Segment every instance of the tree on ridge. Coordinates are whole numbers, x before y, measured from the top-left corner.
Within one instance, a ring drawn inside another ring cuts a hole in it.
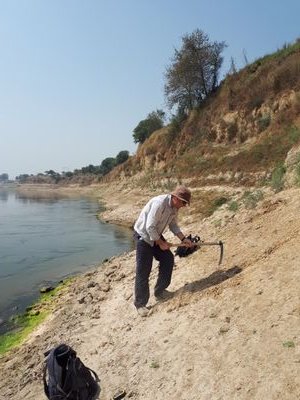
[[[205,98],[207,97],[217,88],[219,72],[223,61],[222,53],[226,45],[224,41],[220,42],[210,42],[207,34],[197,28],[191,35],[187,34],[182,37],[182,46],[180,50],[176,50],[171,64],[166,70],[165,76],[166,80],[165,87],[165,94],[168,106],[171,110],[175,106],[181,111],[188,112],[202,103]]]

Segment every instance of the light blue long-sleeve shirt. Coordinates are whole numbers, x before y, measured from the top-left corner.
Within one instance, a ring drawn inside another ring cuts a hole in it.
[[[148,202],[142,210],[134,226],[134,230],[140,235],[142,239],[152,246],[153,246],[155,241],[160,239],[161,236],[167,227],[168,226],[172,233],[177,236],[178,234],[182,233],[177,223],[177,216],[178,212],[177,209],[171,206],[171,195],[170,194],[166,195],[160,195],[153,198]]]

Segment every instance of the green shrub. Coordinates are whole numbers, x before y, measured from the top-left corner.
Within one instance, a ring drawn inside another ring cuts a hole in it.
[[[242,198],[244,204],[246,208],[251,209],[255,208],[258,202],[263,199],[263,194],[261,190],[258,190],[253,192],[247,191],[245,192]]]
[[[226,197],[222,196],[223,197],[219,197],[213,200],[210,210],[210,215],[212,215],[217,209],[228,201],[228,199]]]
[[[230,141],[234,138],[236,137],[238,131],[238,127],[236,123],[232,123],[227,127],[228,137],[229,141]]]
[[[285,341],[287,342],[283,342],[283,346],[287,348],[295,348],[295,343],[292,341]]]
[[[236,212],[237,211],[239,206],[237,201],[231,201],[228,206],[228,210],[234,212]]]
[[[254,93],[251,97],[250,95],[250,100],[248,102],[247,107],[250,111],[251,110],[258,108],[262,105],[264,101],[264,97],[262,95]]]
[[[251,73],[255,73],[257,70],[262,64],[262,60],[260,59],[250,65],[249,68],[249,72]]]
[[[257,122],[258,122],[259,131],[261,132],[265,130],[270,124],[271,120],[271,116],[269,114],[265,114],[267,115],[264,115],[260,118],[259,118]]]
[[[220,219],[213,221],[214,226],[217,228],[221,227],[222,223],[222,220]]]
[[[168,128],[168,132],[167,139],[169,144],[171,144],[180,133],[185,122],[187,118],[187,115],[184,113],[179,112],[175,115],[172,115]]]
[[[291,126],[289,130],[288,131],[288,135],[290,142],[294,144],[298,142],[300,138],[300,130],[299,128],[295,126]]]
[[[277,192],[281,191],[283,188],[283,179],[286,172],[286,168],[283,164],[279,164],[273,171],[272,173],[271,180],[271,186],[274,191]]]
[[[214,203],[214,206],[218,208],[219,207],[227,202],[229,200],[225,197],[223,196],[221,197],[220,197],[214,200],[213,205]]]
[[[296,183],[299,187],[300,185],[300,155],[298,155],[297,162],[295,169],[296,177]]]

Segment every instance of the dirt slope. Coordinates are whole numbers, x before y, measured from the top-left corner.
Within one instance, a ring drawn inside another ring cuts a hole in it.
[[[224,206],[211,216],[202,222],[190,217],[187,210],[180,221],[186,233],[200,234],[204,240],[222,239],[225,244],[225,255],[222,267],[217,266],[219,255],[216,248],[204,248],[185,259],[177,259],[171,288],[175,293],[174,299],[158,304],[151,296],[152,314],[144,319],[138,316],[132,304],[132,292],[134,280],[134,252],[113,258],[97,269],[78,278],[68,293],[60,297],[57,311],[22,347],[0,360],[0,399],[44,399],[41,377],[43,351],[61,342],[66,342],[74,347],[84,362],[99,373],[102,389],[100,400],[109,400],[118,389],[126,389],[127,398],[145,400],[179,399],[184,400],[227,400],[240,399],[295,400],[300,398],[300,275],[299,262],[300,244],[299,240],[300,220],[298,216],[300,205],[300,189],[292,189],[267,196],[252,210],[242,209],[234,214]],[[149,193],[107,191],[101,192],[110,205],[103,219],[132,223]],[[155,282],[156,269],[154,267],[151,280],[152,290]]]

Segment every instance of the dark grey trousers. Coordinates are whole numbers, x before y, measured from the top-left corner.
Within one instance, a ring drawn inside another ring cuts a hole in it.
[[[159,269],[157,281],[154,290],[154,294],[159,295],[162,291],[168,287],[171,281],[172,274],[174,263],[174,254],[169,250],[161,250],[158,245],[151,246],[143,240],[135,233],[134,237],[136,244],[136,267],[135,290],[135,299],[134,303],[137,308],[146,306],[150,296],[149,285],[149,278],[151,271],[154,257],[159,263],[158,267]]]

